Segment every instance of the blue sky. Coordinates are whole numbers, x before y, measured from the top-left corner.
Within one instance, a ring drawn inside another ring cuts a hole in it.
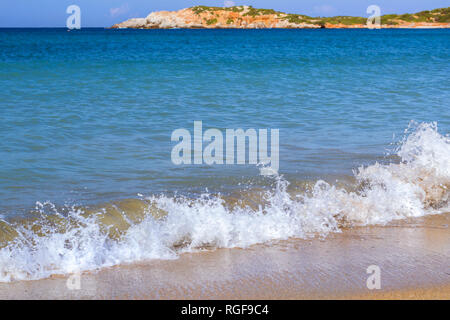
[[[0,27],[64,27],[67,19],[66,8],[72,4],[78,5],[82,12],[82,27],[108,27],[115,23],[134,17],[146,17],[151,11],[168,10],[176,10],[197,5],[223,6],[225,1],[211,0],[36,0],[0,0]],[[357,16],[367,16],[366,9],[369,5],[375,4],[381,7],[381,14],[394,13],[407,13],[449,6],[449,0],[322,0],[232,0],[237,5],[251,5],[258,8],[270,8],[291,13],[301,13],[314,16],[350,15]]]

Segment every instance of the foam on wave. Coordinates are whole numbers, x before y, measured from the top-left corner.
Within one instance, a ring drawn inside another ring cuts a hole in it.
[[[311,189],[301,194],[292,194],[287,191],[288,181],[277,176],[274,190],[265,191],[260,206],[237,205],[231,206],[220,196],[205,194],[196,199],[182,197],[154,196],[145,199],[147,206],[145,213],[139,221],[132,221],[124,214],[123,218],[127,227],[117,236],[111,236],[110,228],[101,222],[102,210],[88,215],[83,208],[70,208],[61,213],[50,203],[37,203],[37,211],[41,213],[41,218],[35,220],[29,225],[0,221],[3,229],[15,234],[0,250],[0,281],[4,282],[45,278],[53,274],[64,274],[151,259],[175,259],[178,254],[206,248],[220,248],[247,247],[254,244],[294,237],[301,238],[325,236],[331,232],[340,232],[343,225],[385,224],[394,220],[440,213],[449,211],[450,164],[450,136],[438,134],[437,123],[411,124],[396,152],[401,159],[400,163],[382,164],[377,163],[367,167],[359,167],[354,173],[357,182],[352,192],[318,180]],[[45,213],[50,205],[53,219]]]

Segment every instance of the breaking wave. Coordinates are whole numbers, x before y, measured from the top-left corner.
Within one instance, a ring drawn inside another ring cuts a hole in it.
[[[340,232],[342,227],[375,224],[385,224],[393,220],[449,212],[450,162],[450,136],[438,134],[437,123],[411,124],[397,149],[398,163],[382,164],[377,163],[354,171],[355,184],[348,188],[339,187],[320,180],[301,192],[288,191],[289,182],[282,177],[276,177],[274,189],[254,194],[244,195],[240,202],[218,195],[204,194],[195,199],[184,197],[153,196],[137,200],[128,200],[94,208],[83,207],[57,208],[50,203],[37,203],[35,211],[29,217],[19,220],[0,220],[0,282],[46,278],[54,274],[65,274],[151,259],[174,259],[181,253],[203,249],[245,247],[255,244],[294,237],[301,238],[325,236],[331,232]]]

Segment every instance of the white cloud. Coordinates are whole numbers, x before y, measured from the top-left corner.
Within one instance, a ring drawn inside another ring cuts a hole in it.
[[[334,14],[336,11],[337,10],[333,7],[329,5],[321,5],[319,6],[314,6],[314,9],[313,7],[314,13],[315,13],[322,16],[326,16]]]
[[[235,2],[234,1],[230,1],[226,0],[228,1],[224,1],[224,6],[227,7],[231,7],[235,6]]]
[[[111,17],[114,17],[122,15],[128,12],[129,12],[130,9],[128,3],[126,3],[121,6],[116,8],[112,8],[110,9],[110,13]]]

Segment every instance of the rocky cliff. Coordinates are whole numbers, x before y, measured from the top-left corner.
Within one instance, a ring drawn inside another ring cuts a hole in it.
[[[359,17],[342,16],[325,18],[308,16],[299,14],[288,14],[269,9],[257,9],[250,6],[216,7],[198,6],[177,11],[167,11],[153,12],[145,18],[134,18],[112,26],[112,28],[162,29],[179,28],[233,28],[248,29],[271,28],[367,28],[367,18]],[[450,28],[450,8],[443,8],[430,11],[423,11],[415,14],[393,15],[385,15],[381,17],[381,28]]]

